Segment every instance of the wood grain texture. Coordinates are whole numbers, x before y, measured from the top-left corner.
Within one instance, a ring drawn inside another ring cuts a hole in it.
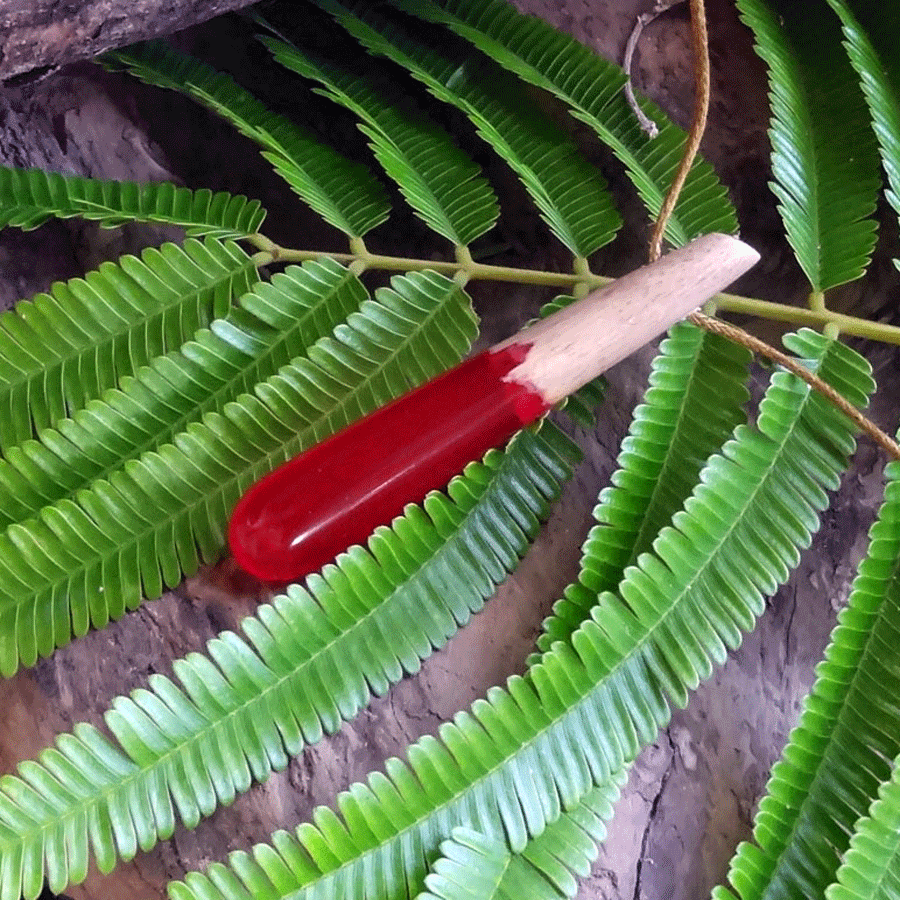
[[[257,0],[0,0],[0,80],[37,78],[48,74],[63,65],[92,57],[108,50],[151,38],[170,34],[227,12],[251,5]]]
[[[663,334],[718,293],[725,290],[760,260],[760,253],[738,239],[724,234],[708,234],[666,254],[655,262],[638,268],[541,321],[529,326],[498,345],[496,350],[515,345],[528,347],[527,356],[503,379],[528,386],[538,392],[547,406],[553,406]]]

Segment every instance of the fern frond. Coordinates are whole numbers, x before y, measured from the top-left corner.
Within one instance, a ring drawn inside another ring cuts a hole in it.
[[[293,362],[237,400],[176,435],[173,442],[133,460],[75,497],[44,507],[37,516],[0,534],[0,673],[9,674],[85,632],[90,624],[99,627],[139,604],[143,596],[154,598],[221,552],[228,513],[244,488],[280,463],[362,415],[459,361],[474,338],[475,320],[466,295],[453,281],[429,271],[393,278],[391,290],[379,289],[377,303],[368,301],[359,312]]]
[[[426,861],[454,827],[468,827],[520,851],[566,808],[631,761],[670,716],[667,698],[684,704],[688,690],[709,673],[713,660],[721,660],[733,632],[750,626],[763,607],[763,596],[784,580],[806,544],[853,447],[853,425],[791,375],[777,373],[760,410],[757,430],[741,426],[722,453],[708,461],[696,492],[654,544],[655,555],[643,554],[620,585],[621,599],[608,593],[569,644],[558,642],[524,678],[515,677],[440,729],[440,741],[428,735],[409,748],[408,765],[396,760],[338,797],[339,815],[321,806],[294,837],[279,832],[274,843],[231,855],[229,866],[213,865],[206,876],[195,873],[169,887],[173,900],[214,900],[251,894],[267,900],[336,896],[386,900],[414,895],[424,882]],[[791,349],[818,364],[818,374],[841,387],[854,403],[864,402],[874,386],[862,359],[851,350],[808,331],[791,340]]]
[[[749,396],[746,386],[750,354],[740,346],[688,324],[675,325],[654,359],[647,392],[636,410],[611,479],[613,486],[603,489],[593,515],[597,523],[586,540],[579,579],[568,587],[563,598],[557,602],[536,643],[539,651],[549,650],[555,640],[567,640],[588,616],[600,593],[616,590],[625,570],[643,553],[649,551],[654,538],[681,508],[696,484],[705,461],[724,444],[737,425],[747,417],[744,408]]]
[[[849,58],[859,77],[862,90],[866,98],[887,181],[886,197],[896,212],[900,213],[900,57],[896,36],[900,31],[900,8],[895,4],[874,4],[857,0],[828,0],[832,7],[840,17]]]
[[[103,56],[103,62],[110,69],[127,71],[146,83],[185,93],[227,119],[243,134],[262,148],[262,154],[302,200],[329,223],[351,237],[359,237],[387,219],[390,207],[383,187],[364,166],[350,161],[285,118],[274,113],[229,77],[158,42],[150,42]]]
[[[140,259],[126,255],[115,264],[107,263],[85,277],[54,284],[50,294],[41,294],[0,315],[0,449],[5,450],[88,403],[154,357],[180,345],[201,327],[228,313],[233,295],[246,291],[257,279],[255,262],[237,244],[208,238],[202,243],[191,238],[182,246],[171,244],[145,250]]]
[[[104,395],[52,427],[41,431],[37,440],[27,440],[8,449],[5,458],[0,458],[0,529],[35,515],[46,505],[68,498],[148,451],[157,450],[209,411],[222,412],[227,404],[273,374],[338,325],[369,296],[356,275],[334,261],[324,259],[275,274],[270,282],[261,282],[237,301],[237,307],[178,349],[156,359]]]
[[[878,798],[869,809],[869,814],[858,822],[850,842],[850,846],[837,873],[837,882],[829,886],[825,893],[825,900],[858,900],[863,897],[873,900],[890,900],[900,895],[900,766],[895,758],[891,778],[879,788]]]
[[[865,272],[876,241],[876,223],[872,218],[879,188],[878,156],[860,83],[841,46],[840,23],[823,1],[802,7],[787,0],[737,0],[742,19],[754,32],[757,53],[769,67],[773,185],[787,236],[799,264],[816,292],[860,278]]]
[[[645,135],[622,93],[625,77],[620,68],[602,59],[584,46],[535,17],[522,15],[503,0],[390,0],[407,13],[446,26],[524,80],[555,95],[571,107],[573,116],[589,125],[621,161],[652,217],[656,217],[681,158],[685,135],[652,103],[642,100],[640,106],[659,127],[659,134],[652,141]],[[678,246],[701,234],[711,232],[737,233],[737,218],[725,190],[706,161],[695,162],[665,232],[668,240]]]
[[[397,184],[404,198],[427,225],[457,246],[465,246],[492,228],[499,215],[499,207],[493,191],[475,163],[453,143],[448,134],[424,118],[388,102],[387,97],[394,93],[389,84],[370,77],[362,78],[310,53],[271,39],[263,39],[278,62],[301,75],[324,85],[318,92],[349,109],[361,119],[359,128],[371,141],[370,147],[385,171]]]
[[[553,234],[574,254],[585,257],[613,239],[622,222],[599,170],[582,158],[574,144],[562,136],[559,129],[526,99],[517,80],[486,60],[476,61],[468,54],[453,51],[453,45],[437,36],[428,44],[418,35],[379,14],[371,5],[347,7],[334,0],[317,0],[318,4],[335,16],[343,27],[373,53],[382,55],[407,69],[440,100],[457,106],[474,122],[480,136],[510,165],[526,188]]]
[[[871,532],[868,554],[861,564],[846,608],[842,610],[799,723],[773,770],[756,818],[753,843],[741,844],[730,866],[729,879],[741,900],[802,896],[822,896],[835,877],[856,822],[865,813],[880,784],[890,777],[891,760],[900,753],[900,723],[895,700],[900,693],[900,675],[892,661],[900,619],[900,466],[894,462],[887,467],[885,499]],[[716,898],[734,898],[734,893],[719,887]]]
[[[416,900],[560,900],[574,897],[577,891],[577,877],[586,877],[597,854],[597,847],[606,836],[606,822],[612,817],[613,807],[626,774],[624,769],[599,787],[591,789],[576,807],[564,812],[539,835],[532,838],[520,853],[512,853],[505,842],[466,828],[454,828],[451,839],[440,845],[441,857],[434,863],[425,879],[426,890],[416,896]]]
[[[116,699],[105,718],[115,744],[86,724],[63,736],[35,762],[21,764],[18,775],[0,781],[0,874],[15,860],[25,860],[21,877],[27,899],[35,898],[45,875],[55,892],[84,879],[90,846],[102,871],[171,835],[177,818],[189,827],[274,770],[279,770],[306,745],[337,729],[369,700],[412,671],[478,609],[527,549],[563,480],[569,475],[577,450],[549,423],[539,432],[525,431],[512,441],[506,454],[494,450],[451,482],[447,495],[435,493],[371,537],[368,553],[358,546],[309,581],[307,591],[296,585],[241,624],[246,638],[226,631],[208,644],[206,656],[195,652],[173,664],[178,684],[160,675],[151,676],[149,687]],[[74,785],[69,775],[73,767],[82,773]],[[20,887],[3,878],[4,892]]]
[[[512,856],[505,843],[468,828],[458,827],[453,830],[451,839],[441,843],[440,848],[441,855],[430,868],[425,880],[425,890],[415,895],[415,900],[496,900],[500,895],[500,885],[507,871]]]
[[[76,216],[97,221],[104,227],[113,227],[134,221],[176,225],[185,228],[190,236],[209,235],[220,239],[239,238],[257,233],[266,215],[259,202],[243,196],[203,189],[195,191],[169,183],[143,183],[108,181],[59,174],[36,169],[19,169],[0,166],[0,227],[13,226],[29,231],[53,217],[68,218]]]

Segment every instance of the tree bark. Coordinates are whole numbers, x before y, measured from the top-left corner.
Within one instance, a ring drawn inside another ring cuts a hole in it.
[[[0,0],[0,81],[37,79],[51,73],[63,65],[93,57],[108,50],[180,30],[230,11],[251,5],[257,0]]]

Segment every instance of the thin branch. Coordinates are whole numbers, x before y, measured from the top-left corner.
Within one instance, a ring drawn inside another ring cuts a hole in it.
[[[423,258],[407,258],[368,253],[363,258],[355,254],[281,247],[261,234],[253,234],[246,241],[270,255],[272,261],[283,264],[309,261],[327,257],[348,265],[359,263],[367,270],[394,271],[437,271],[453,277],[462,270],[468,279],[540,285],[574,290],[580,285],[600,288],[614,279],[578,269],[576,274],[500,266],[474,262],[464,267],[458,261],[440,261]],[[720,293],[712,301],[718,310],[769,320],[779,321],[821,329],[831,324],[844,334],[900,346],[900,327],[843,314],[825,308],[816,310],[765,301],[729,293]]]
[[[658,0],[650,11],[638,16],[626,44],[622,65],[626,75],[624,90],[627,101],[644,132],[652,139],[658,136],[658,127],[655,122],[648,118],[639,105],[634,93],[632,78],[632,67],[633,57],[644,28],[662,14],[674,6],[678,5],[685,0]]]

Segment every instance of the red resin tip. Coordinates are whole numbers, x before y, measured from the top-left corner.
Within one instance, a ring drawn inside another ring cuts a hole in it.
[[[374,412],[281,466],[252,486],[236,505],[229,527],[229,543],[239,566],[266,582],[292,581],[318,570],[350,545],[364,542],[376,527],[389,524],[408,503],[421,501],[430,491],[442,488],[471,461],[480,458],[488,449],[501,445],[518,430],[550,409],[534,388],[503,378],[525,358],[529,346],[514,344],[498,350],[484,352]]]

